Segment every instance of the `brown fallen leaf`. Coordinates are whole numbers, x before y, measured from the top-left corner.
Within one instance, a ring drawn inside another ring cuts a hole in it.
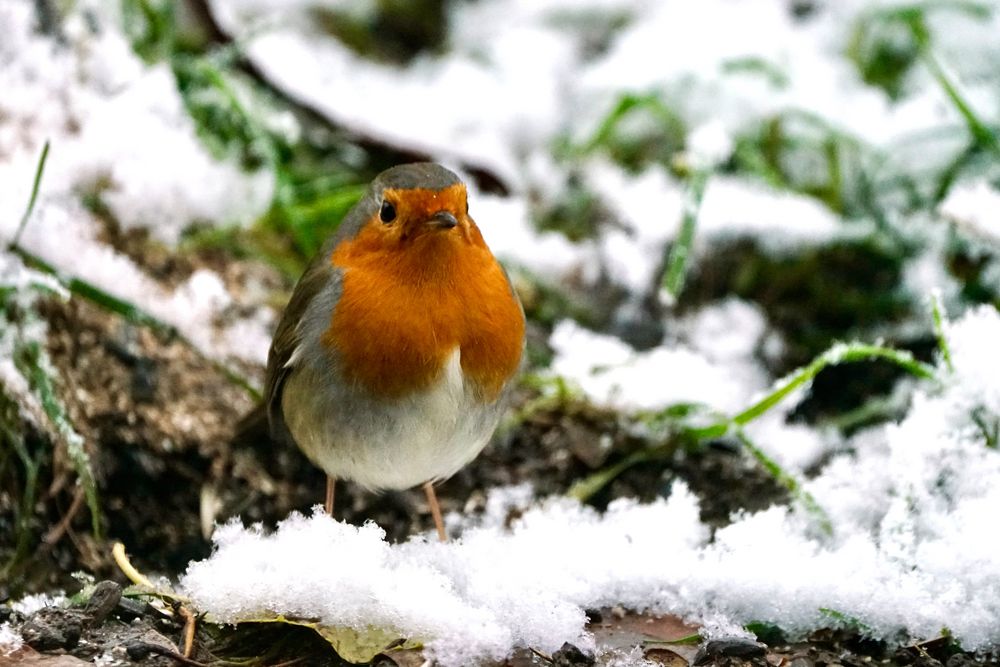
[[[658,647],[648,649],[644,652],[644,656],[647,660],[666,667],[688,667],[690,661],[671,649]]]
[[[663,663],[681,667],[690,664],[697,650],[697,637],[700,627],[684,622],[681,618],[671,615],[657,616],[627,612],[623,614],[602,610],[599,621],[590,623],[588,628],[593,634],[598,646],[613,649],[626,649],[637,646],[643,647],[647,652],[662,649],[664,653],[653,659],[662,659],[668,661]],[[672,654],[685,663],[676,662],[667,654]],[[695,642],[689,643],[693,637]]]
[[[91,664],[73,656],[67,655],[54,655],[39,653],[27,646],[23,647],[7,655],[0,655],[0,667],[52,667],[80,667]]]

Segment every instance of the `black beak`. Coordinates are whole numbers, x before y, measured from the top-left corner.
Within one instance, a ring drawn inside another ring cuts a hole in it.
[[[451,212],[445,211],[436,212],[427,223],[434,228],[445,230],[453,228],[459,224],[456,218]]]

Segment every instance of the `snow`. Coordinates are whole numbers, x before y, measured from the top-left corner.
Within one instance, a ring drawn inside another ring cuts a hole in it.
[[[1000,191],[984,180],[960,184],[950,188],[947,196],[939,207],[940,215],[955,221],[959,228],[969,234],[987,241],[996,246],[1000,246]]]
[[[51,145],[36,207],[21,237],[21,245],[67,275],[78,277],[161,318],[178,329],[208,355],[262,363],[266,355],[268,328],[262,325],[246,344],[213,324],[216,304],[193,294],[199,287],[210,286],[212,279],[196,274],[176,292],[162,287],[138,265],[100,240],[102,223],[82,204],[81,195],[96,195],[122,230],[143,227],[155,238],[172,245],[191,224],[250,224],[267,210],[273,193],[273,175],[266,171],[245,174],[233,160],[216,160],[201,143],[167,64],[145,65],[131,50],[123,35],[114,26],[115,17],[93,5],[70,12],[63,26],[67,44],[33,31],[34,3],[14,2],[0,5],[0,19],[6,38],[0,42],[0,85],[6,92],[0,103],[0,241],[12,239],[28,201],[39,155],[46,139]]]
[[[54,277],[26,267],[20,258],[12,254],[0,253],[0,288],[10,288],[22,294],[31,288],[47,291],[65,299],[69,297],[69,293],[63,285]]]
[[[733,139],[721,119],[713,118],[693,128],[687,139],[687,147],[688,159],[693,166],[698,169],[706,169],[717,168],[730,157],[734,149]]]
[[[222,621],[237,621],[270,609],[321,618],[323,622],[362,630],[371,624],[393,629],[406,636],[426,638],[429,653],[443,665],[460,665],[487,658],[502,659],[514,645],[529,645],[545,652],[555,652],[565,640],[586,646],[584,609],[615,601],[630,565],[649,573],[671,565],[689,572],[695,564],[680,547],[702,541],[705,530],[697,521],[697,508],[690,493],[679,489],[671,499],[649,507],[620,502],[604,516],[562,499],[554,499],[542,510],[529,510],[508,534],[493,526],[468,530],[460,541],[448,544],[419,540],[400,545],[388,545],[381,530],[371,524],[358,528],[334,521],[318,511],[310,518],[294,516],[283,522],[273,536],[231,523],[216,531],[217,549],[211,560],[192,564],[180,584],[198,606]],[[622,563],[584,556],[595,538],[619,554],[631,553]],[[583,557],[563,563],[553,557],[539,559],[539,554],[571,553],[575,545]],[[648,522],[667,520],[672,530],[655,532],[640,530]],[[642,540],[643,549],[629,550],[632,539]],[[255,581],[254,587],[235,586],[240,581]]]
[[[782,342],[768,328],[764,315],[757,307],[734,298],[704,307],[677,325],[678,340],[669,340],[650,350],[637,352],[616,337],[590,332],[569,319],[557,324],[548,342],[556,355],[549,370],[579,390],[590,403],[629,413],[660,410],[678,404],[698,404],[708,407],[716,415],[733,415],[748,407],[770,389],[769,376],[758,357],[766,349],[780,348]],[[746,433],[765,452],[788,469],[801,470],[813,464],[834,445],[821,431],[807,426],[787,423],[787,415],[797,402],[794,396],[745,427]]]
[[[626,410],[652,410],[683,402],[703,403],[723,412],[734,411],[745,403],[749,396],[748,387],[751,381],[741,376],[737,368],[714,363],[690,348],[673,345],[664,345],[645,352],[637,352],[616,337],[589,332],[572,321],[564,320],[555,327],[549,342],[556,355],[551,367],[552,372],[578,386],[589,400],[598,405]]]
[[[66,606],[68,603],[68,598],[64,595],[60,593],[51,595],[44,593],[30,594],[10,604],[11,610],[24,616],[29,616],[44,608],[53,606],[58,607]]]
[[[683,213],[684,195],[682,185],[660,168],[651,166],[636,176],[607,161],[595,160],[586,164],[585,183],[618,217],[621,227],[604,230],[600,239],[602,261],[615,281],[638,293],[651,289],[653,279],[664,258],[664,248],[678,233]],[[795,193],[781,192],[764,184],[738,177],[716,176],[710,179],[705,190],[698,218],[694,252],[702,256],[719,240],[748,237],[754,239],[767,251],[789,252],[807,245],[821,244],[834,240],[842,230],[842,224],[835,215],[816,201]]]
[[[757,238],[764,246],[775,250],[790,249],[809,244],[820,244],[833,239],[842,224],[833,213],[814,200],[794,193],[781,192],[763,184],[729,177],[716,177],[709,181],[704,196],[698,222],[700,228],[713,237],[746,236]]]
[[[9,622],[5,622],[0,625],[0,656],[7,656],[19,650],[23,645],[23,640],[20,634],[13,630]]]
[[[605,109],[620,90],[646,90],[658,82],[689,79],[691,74],[719,77],[717,70],[731,58],[756,56],[773,61],[775,47],[789,51],[780,61],[796,62],[805,53],[802,70],[828,61],[812,42],[811,31],[793,28],[783,5],[769,2],[764,10],[711,1],[695,8],[673,3],[601,2],[582,7],[575,3],[555,2],[533,5],[504,0],[454,6],[449,52],[442,56],[420,56],[405,67],[368,62],[322,32],[305,18],[312,3],[299,3],[290,8],[216,0],[210,4],[223,29],[248,41],[248,56],[275,85],[344,126],[450,162],[462,162],[494,170],[512,189],[504,213],[518,222],[506,228],[497,252],[546,277],[565,276],[592,262],[592,248],[574,248],[521,224],[531,193],[552,196],[565,168],[539,157],[561,133],[575,134],[596,122],[595,110]],[[618,212],[627,228],[602,231],[599,256],[615,280],[632,290],[649,289],[665,243],[675,234],[680,220],[681,186],[655,168],[634,178],[599,160],[584,168],[586,183]],[[734,179],[713,180],[706,194],[702,226],[706,234],[727,233],[773,239],[781,246],[828,237],[836,230],[835,218],[814,201]],[[712,167],[732,153],[734,126],[724,117],[730,112],[758,117],[781,106],[773,102],[761,111],[739,99],[694,114],[687,148],[692,163]],[[633,19],[620,35],[614,35],[610,52],[591,61],[582,50],[586,21],[558,21],[555,16],[582,16],[589,11],[592,21],[623,13]],[[395,104],[370,104],[372,100],[447,99],[446,113],[439,104],[409,105],[403,114]],[[825,98],[838,118],[845,109],[856,109],[856,100],[831,99],[833,83],[820,76],[829,90]],[[887,101],[863,87],[879,108],[858,110],[858,117],[885,118]],[[740,13],[735,32],[717,30],[719,11]],[[635,77],[656,76],[656,81],[622,79],[624,71]],[[813,101],[811,86],[795,99]],[[757,98],[772,99],[771,90],[756,90]],[[766,30],[744,31],[743,24],[762,25]],[[811,68],[801,84],[806,87],[816,74]],[[452,95],[448,91],[476,91],[468,95]],[[823,30],[834,31],[832,18]]]
[[[39,399],[31,390],[28,380],[14,362],[15,353],[21,345],[32,343],[44,344],[48,333],[48,328],[44,321],[29,316],[17,318],[15,322],[8,321],[8,313],[0,310],[0,390],[16,401],[21,418],[38,427],[48,422]],[[18,256],[0,253],[0,290],[14,290],[13,298],[22,306],[32,303],[40,293],[49,293],[64,299],[68,297],[68,292],[54,277],[26,268]]]
[[[520,198],[511,197],[507,198],[471,191],[470,196],[470,214],[476,222],[493,253],[504,262],[529,269],[539,277],[554,283],[567,275],[586,271],[588,265],[594,265],[587,260],[596,256],[597,252],[593,243],[586,242],[574,244],[563,235],[556,232],[537,232],[532,228],[527,202]],[[596,275],[590,275],[590,281],[596,279]]]

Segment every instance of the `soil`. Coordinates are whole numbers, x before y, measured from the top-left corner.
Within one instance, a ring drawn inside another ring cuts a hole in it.
[[[68,608],[45,608],[24,619],[0,607],[0,612],[19,629],[26,643],[16,652],[0,658],[0,666],[30,664],[51,667],[92,664],[95,659],[106,665],[143,665],[154,667],[173,665],[279,665],[294,664],[324,666],[346,665],[318,635],[306,628],[273,624],[243,624],[234,628],[197,624],[190,658],[183,655],[184,624],[178,615],[120,595],[122,589],[110,581],[98,585],[113,594],[99,610],[93,604]],[[768,643],[745,640],[713,640],[699,645],[686,640],[696,629],[673,617],[651,617],[629,614],[618,608],[590,611],[590,629],[598,642],[599,657],[568,644],[552,655],[521,649],[498,667],[588,667],[605,661],[616,651],[625,652],[638,645],[647,660],[672,667],[706,666],[727,667],[866,667],[875,664],[891,667],[985,667],[1000,664],[995,660],[961,652],[943,638],[895,649],[848,632],[821,631],[800,642],[786,643],[777,635]],[[386,667],[415,667],[425,663],[418,650],[388,650],[370,663]]]

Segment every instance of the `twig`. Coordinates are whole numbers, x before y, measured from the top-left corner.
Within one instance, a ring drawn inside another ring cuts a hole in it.
[[[149,642],[138,643],[144,651],[166,657],[185,665],[192,667],[209,667],[204,663],[200,662],[185,656],[161,645]]]
[[[188,607],[182,604],[178,604],[177,613],[184,619],[183,638],[183,657],[190,658],[193,651],[197,617]]]
[[[270,666],[272,667],[288,667],[297,664],[306,660],[313,656],[302,656],[283,662]]]
[[[49,548],[53,547],[62,537],[65,533],[73,519],[83,505],[85,494],[82,486],[78,486],[72,500],[71,504],[69,508],[58,524],[48,531],[42,539],[42,542]]]
[[[532,647],[528,647],[529,651],[543,660],[549,663],[554,663],[554,659],[550,656],[544,653],[539,650]]]

